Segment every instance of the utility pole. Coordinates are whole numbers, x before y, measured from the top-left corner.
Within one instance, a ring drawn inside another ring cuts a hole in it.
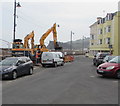
[[[71,35],[70,46],[70,50],[72,53],[72,35],[74,34],[71,30]]]
[[[84,37],[83,35],[82,42],[82,55],[84,52]]]

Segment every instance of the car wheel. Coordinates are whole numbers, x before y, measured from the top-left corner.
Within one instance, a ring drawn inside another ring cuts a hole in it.
[[[42,67],[46,67],[46,65],[42,64]]]
[[[116,74],[116,78],[120,79],[120,70],[118,70]]]
[[[57,67],[57,63],[55,61],[54,66],[55,67]]]
[[[12,79],[16,79],[17,77],[17,73],[18,72],[14,71],[12,73]]]
[[[33,68],[30,68],[29,71],[29,75],[32,75],[33,73]]]

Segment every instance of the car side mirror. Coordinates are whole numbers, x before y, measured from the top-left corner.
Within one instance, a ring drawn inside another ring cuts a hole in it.
[[[22,63],[19,62],[17,62],[16,66],[18,66]]]
[[[21,65],[22,63],[22,61],[18,61],[16,65],[17,66]]]

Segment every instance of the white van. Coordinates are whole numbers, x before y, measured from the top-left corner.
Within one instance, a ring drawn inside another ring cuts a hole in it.
[[[41,63],[44,68],[46,65],[51,65],[55,67],[57,67],[59,65],[63,66],[64,64],[63,56],[64,56],[62,52],[43,52],[41,58]]]

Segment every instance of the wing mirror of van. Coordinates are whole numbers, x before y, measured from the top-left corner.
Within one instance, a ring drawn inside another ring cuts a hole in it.
[[[60,57],[60,59],[63,59],[63,57]]]

